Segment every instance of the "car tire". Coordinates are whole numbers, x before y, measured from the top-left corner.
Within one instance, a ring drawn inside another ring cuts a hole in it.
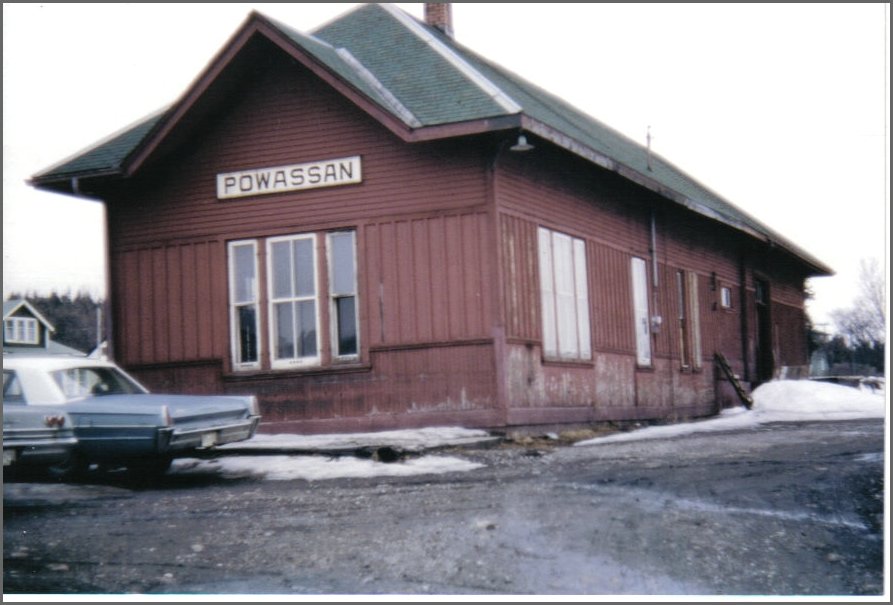
[[[55,479],[61,481],[73,480],[83,478],[89,470],[90,466],[88,461],[81,455],[77,453],[71,453],[64,461],[48,466],[47,471],[50,476]]]

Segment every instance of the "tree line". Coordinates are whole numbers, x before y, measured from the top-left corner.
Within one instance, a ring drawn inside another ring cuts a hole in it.
[[[860,263],[860,270],[857,293],[850,307],[836,309],[830,313],[835,331],[832,335],[810,329],[810,353],[817,352],[823,355],[828,366],[826,376],[855,375],[883,375],[885,371],[885,353],[887,326],[887,306],[885,292],[885,277],[876,259],[863,259]]]

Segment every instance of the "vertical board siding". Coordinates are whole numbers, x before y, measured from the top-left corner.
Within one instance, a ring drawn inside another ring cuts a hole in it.
[[[196,242],[162,247],[115,252],[112,256],[112,286],[115,314],[116,357],[125,365],[138,365],[203,360],[220,357],[227,343],[215,342],[214,326],[227,322],[225,288],[216,290],[211,285],[224,283],[213,274],[226,269],[219,242]]]
[[[483,287],[489,271],[489,260],[481,253],[482,233],[489,229],[489,218],[486,213],[477,212],[371,223],[364,226],[365,244],[359,260],[365,275],[366,291],[363,295],[366,316],[371,319],[368,327],[363,327],[371,347],[410,345],[485,338],[489,337],[492,291]]]
[[[740,267],[743,237],[710,220],[672,206],[648,193],[605,172],[597,178],[598,169],[553,166],[547,158],[532,164],[525,159],[509,158],[500,162],[496,177],[496,201],[500,219],[500,250],[507,335],[516,340],[529,342],[528,349],[511,351],[508,361],[510,407],[580,406],[591,394],[596,408],[615,405],[625,408],[664,410],[666,414],[708,413],[717,393],[712,354],[722,351],[737,372],[745,370],[742,339],[747,338],[751,358],[754,334],[742,335],[742,313],[749,313],[749,332],[754,331],[753,307],[741,308],[740,296],[742,288]],[[595,373],[581,368],[549,367],[541,358],[535,232],[538,224],[585,239],[588,253]],[[772,323],[779,342],[774,343],[779,360],[798,359],[806,339],[797,333],[803,322],[794,309],[802,304],[802,280],[797,281],[798,270],[756,259],[762,274],[769,275],[773,305]],[[663,317],[662,326],[652,334],[654,365],[649,371],[636,371],[630,267],[633,256],[647,260],[649,315]],[[682,369],[675,273],[680,270],[696,276],[701,350],[701,370]],[[728,310],[720,306],[720,287],[730,287],[733,305]],[[656,250],[651,249],[651,213],[655,216]],[[658,286],[653,283],[654,261],[657,260]]]
[[[263,423],[269,424],[332,420],[354,423],[379,419],[396,426],[414,426],[413,417],[425,418],[437,413],[441,418],[454,418],[470,427],[476,425],[472,413],[492,410],[494,406],[495,378],[492,346],[482,345],[448,346],[373,352],[371,361],[374,371],[361,371],[339,374],[335,377],[319,372],[302,375],[286,374],[275,380],[267,378],[260,380],[232,378],[226,382],[227,392],[256,394],[262,401]]]
[[[506,336],[511,339],[540,340],[542,330],[539,312],[539,285],[537,265],[537,233],[535,224],[510,215],[502,214],[500,218],[500,233],[501,253],[505,298],[505,308]]]
[[[636,348],[634,327],[632,289],[630,267],[632,255],[604,245],[591,245],[592,269],[593,277],[591,289],[594,306],[593,324],[595,331],[595,347],[599,350],[635,354]]]
[[[787,366],[805,366],[809,364],[806,342],[807,338],[806,317],[803,309],[779,303],[773,302],[771,309],[772,322],[775,327],[777,341],[778,358],[776,362],[776,367]]]

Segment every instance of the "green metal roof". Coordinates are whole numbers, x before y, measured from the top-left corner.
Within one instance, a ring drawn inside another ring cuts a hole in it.
[[[157,112],[98,143],[77,155],[39,173],[32,177],[33,182],[60,180],[75,177],[82,177],[112,173],[119,171],[123,163],[133,150],[145,139],[152,129],[163,117],[163,112]]]
[[[474,120],[517,112],[521,108],[504,106],[488,94],[468,74],[463,72],[459,57],[443,52],[447,48],[438,48],[421,36],[426,36],[439,41],[434,30],[423,25],[400,10],[376,4],[368,4],[315,32],[314,36],[334,46],[347,48],[425,126],[429,126]]]
[[[641,145],[544,90],[480,56],[392,5],[364,4],[308,35],[254,12],[244,27],[262,22],[368,100],[399,120],[409,131],[514,116],[525,129],[651,189],[692,210],[784,248],[810,265],[815,274],[831,274],[827,266],[656,154],[651,154]],[[124,173],[128,159],[153,133],[166,114],[151,117],[63,163],[33,176],[32,183],[39,187],[73,177]]]

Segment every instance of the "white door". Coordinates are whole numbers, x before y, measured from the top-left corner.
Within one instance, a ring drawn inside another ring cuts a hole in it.
[[[650,366],[652,361],[648,302],[647,271],[646,261],[640,258],[632,258],[632,281],[634,312],[634,325],[636,337],[637,357],[637,363],[641,366]]]

